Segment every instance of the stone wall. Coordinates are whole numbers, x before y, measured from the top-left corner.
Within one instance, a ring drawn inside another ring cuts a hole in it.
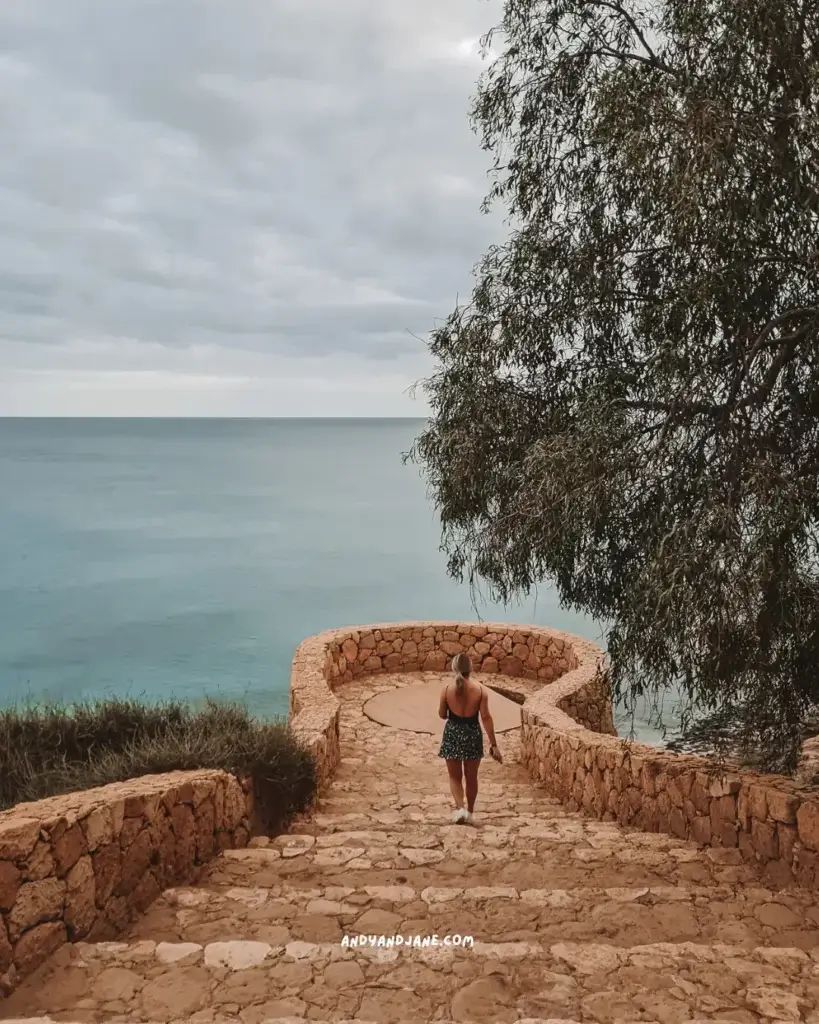
[[[579,665],[578,656],[598,662],[603,654],[597,647],[567,633],[526,625],[441,622],[417,622],[374,625],[330,631],[304,640],[295,654],[291,676],[290,723],[296,734],[317,758],[320,791],[331,779],[340,758],[339,741],[339,702],[333,691],[339,685],[367,675],[392,672],[446,672],[453,656],[464,651],[470,656],[475,672],[514,678],[545,686]],[[587,713],[599,727],[612,729],[610,701],[586,699]]]
[[[738,849],[744,858],[762,864],[774,884],[819,885],[819,792],[797,780],[736,770],[728,773],[707,759],[627,742],[617,738],[611,725],[611,706],[605,674],[588,651],[575,644],[579,664],[553,684],[528,698],[522,709],[522,753],[530,774],[571,809],[647,831],[667,833],[705,845]]]
[[[223,849],[244,846],[248,841],[253,808],[252,786],[222,771],[196,771],[154,776],[17,806],[0,814],[0,993],[7,994],[65,941],[112,939],[166,888],[194,880],[198,867]]]

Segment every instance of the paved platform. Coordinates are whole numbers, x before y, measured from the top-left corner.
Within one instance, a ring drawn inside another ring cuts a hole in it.
[[[440,736],[445,722],[437,716],[442,680],[437,678],[431,682],[391,689],[377,694],[365,703],[362,710],[365,716],[375,723],[392,728],[413,732]],[[521,728],[521,710],[520,705],[496,692],[490,691],[490,709],[497,734]]]

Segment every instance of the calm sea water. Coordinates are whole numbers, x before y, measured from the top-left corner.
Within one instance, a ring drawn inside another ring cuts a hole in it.
[[[198,702],[207,696],[245,700],[257,715],[286,715],[290,665],[294,649],[304,637],[328,628],[379,621],[475,618],[470,593],[447,578],[439,543],[439,526],[417,468],[404,466],[401,457],[423,425],[419,420],[75,420],[0,419],[0,706],[26,700],[76,701],[113,695]],[[550,590],[513,609],[478,603],[480,617],[552,625],[600,641],[600,629],[590,620],[562,610]],[[638,735],[651,742],[656,734],[643,722]]]

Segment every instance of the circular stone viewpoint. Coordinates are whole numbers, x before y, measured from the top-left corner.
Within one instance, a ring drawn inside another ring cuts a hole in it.
[[[429,683],[397,688],[377,694],[364,704],[363,711],[368,718],[382,725],[419,733],[438,734],[443,730],[444,721],[438,717],[438,706],[442,679]],[[489,700],[496,733],[508,732],[521,726],[521,706],[491,690]]]

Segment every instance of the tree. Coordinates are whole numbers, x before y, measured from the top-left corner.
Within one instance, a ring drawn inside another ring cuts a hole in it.
[[[424,384],[433,415],[408,456],[422,466],[441,516],[450,573],[505,601],[553,581],[563,603],[606,622],[614,692],[627,699],[679,685],[691,708],[732,712],[787,765],[793,765],[802,719],[819,700],[819,576],[817,569],[819,417],[819,6],[812,0],[507,0],[501,25],[483,41],[501,40],[501,51],[481,78],[471,117],[485,149],[494,153],[493,183],[485,205],[503,204],[509,213],[509,240],[489,250],[477,266],[474,293],[430,337],[437,368]]]

